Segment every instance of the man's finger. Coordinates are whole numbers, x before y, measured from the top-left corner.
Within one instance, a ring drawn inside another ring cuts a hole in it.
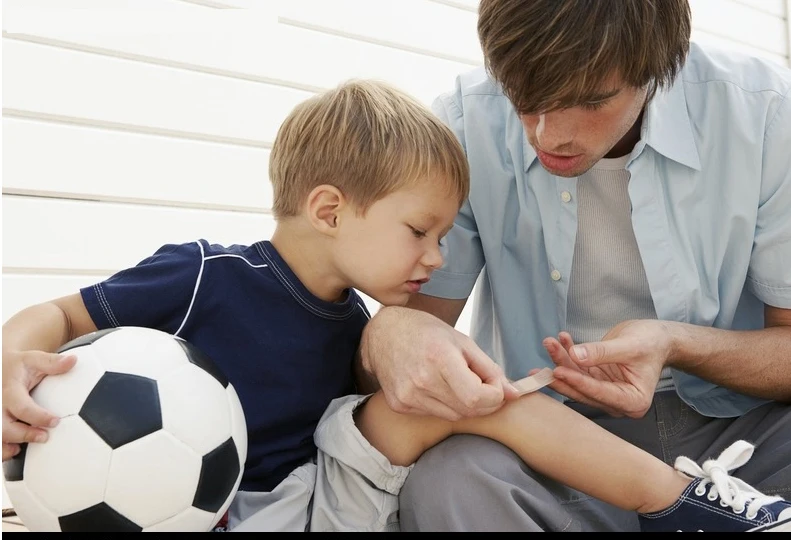
[[[451,421],[456,421],[462,418],[462,415],[455,411],[440,400],[429,397],[422,401],[419,408],[415,407],[406,408],[401,414],[409,414],[421,416],[429,415]]]
[[[481,380],[474,372],[466,369],[460,373],[456,370],[444,373],[449,391],[454,392],[453,396],[443,396],[442,401],[462,417],[472,417],[484,415],[499,409],[504,403],[505,398],[502,384],[499,378],[492,384]],[[510,386],[510,380],[506,383]]]
[[[574,346],[574,342],[570,334],[570,333],[563,331],[558,334],[558,340],[561,344],[567,351]]]
[[[558,367],[562,366],[570,369],[579,371],[580,367],[573,361],[569,354],[560,342],[553,338],[546,338],[542,343],[553,361]]]
[[[620,360],[630,357],[634,351],[633,346],[629,340],[621,339],[606,340],[608,341],[591,342],[575,345],[571,348],[572,354],[578,364],[582,366],[588,367],[605,363],[616,363]]]
[[[570,373],[576,373],[566,368],[560,367],[553,370],[554,381],[548,385],[548,387],[574,401],[595,407],[600,408],[600,404],[597,403],[578,391],[575,387],[567,383],[564,375]]]
[[[574,400],[600,408],[612,416],[622,416],[633,408],[619,384],[607,381],[600,381],[586,374],[577,371],[565,369],[555,369],[555,377],[565,386],[564,390],[568,390],[571,394],[564,394]]]
[[[476,345],[471,348],[464,350],[465,358],[470,370],[477,375],[484,382],[493,385],[499,385],[503,388],[512,385],[505,375],[501,366],[500,366],[480,349]],[[518,392],[515,388],[511,388],[514,392]]]
[[[449,387],[455,394],[463,409],[456,409],[464,416],[479,416],[483,410],[492,411],[497,410],[504,402],[506,391],[511,394],[518,392],[504,374],[501,367],[497,364],[477,347],[464,349],[466,364],[462,369],[445,370],[442,374]]]
[[[7,409],[9,414],[20,421],[35,427],[54,427],[59,421],[58,417],[36,403],[22,384],[16,382],[13,384],[8,384],[3,390],[4,395],[3,398],[4,403],[8,403]],[[10,442],[24,442],[21,440],[6,439],[6,426],[4,421],[3,432],[3,440]]]
[[[502,405],[504,400],[511,400],[519,397],[520,393],[506,376],[502,368],[480,349],[476,346],[469,351],[465,351],[467,363],[471,371],[477,375],[484,385],[483,391],[485,395],[482,395],[476,408],[480,414],[489,414],[499,409]],[[491,392],[484,386],[489,385],[495,389],[499,387],[499,391]]]
[[[561,344],[573,362],[576,366],[582,365],[579,358],[576,353],[575,344],[571,336],[568,332],[560,332],[558,339]]]

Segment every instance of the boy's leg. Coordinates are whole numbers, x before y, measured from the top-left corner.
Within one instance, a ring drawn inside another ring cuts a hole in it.
[[[314,435],[315,444],[318,448],[316,484],[311,509],[310,532],[334,532],[347,531],[370,532],[395,532],[399,531],[398,512],[398,494],[411,468],[394,465],[369,443],[355,424],[354,412],[371,396],[352,395],[334,400],[326,410]]]
[[[400,495],[402,530],[409,531],[609,531],[640,531],[636,512],[623,510],[553,481],[532,470],[514,452],[492,440],[469,436],[454,436],[431,449],[418,460]],[[655,410],[653,406],[642,419],[614,418],[599,410],[568,401],[570,407],[616,435],[661,458],[661,447],[657,435]],[[596,448],[579,448],[578,452],[597,452]]]
[[[549,479],[533,471],[510,449],[490,439],[473,435],[455,435],[427,451],[416,463],[401,492],[400,503],[401,530],[406,531],[492,531],[515,532],[546,531],[588,531],[617,530],[640,531],[636,513],[619,509]]]
[[[293,471],[270,492],[256,492],[238,491],[229,509],[228,516],[228,530],[235,532],[306,532],[308,525],[310,506],[316,479],[316,463],[306,463]]]
[[[639,530],[635,514],[620,510],[547,480],[532,471],[512,452],[495,442],[473,437],[453,437],[426,453],[415,466],[415,471],[406,482],[400,497],[402,530],[584,530]],[[612,418],[599,410],[575,403],[569,405],[604,428],[670,464],[681,454],[700,461],[715,456],[736,440],[745,439],[757,445],[754,458],[734,474],[765,493],[783,495],[788,493],[789,467],[791,407],[773,404],[757,409],[740,419],[710,419],[696,413],[679,399],[673,391],[658,394],[650,411],[641,419]],[[580,448],[580,452],[597,450]]]

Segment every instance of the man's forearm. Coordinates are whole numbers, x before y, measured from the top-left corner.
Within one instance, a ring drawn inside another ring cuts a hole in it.
[[[717,384],[745,394],[781,401],[791,401],[791,326],[779,326],[750,331],[725,330],[672,322],[667,323],[674,345],[669,365],[682,371],[690,373]]]

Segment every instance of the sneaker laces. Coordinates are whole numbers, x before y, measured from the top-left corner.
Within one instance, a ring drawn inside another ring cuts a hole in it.
[[[784,499],[778,496],[766,496],[745,482],[729,475],[729,471],[733,470],[747,463],[754,451],[754,446],[746,441],[737,441],[727,448],[715,459],[709,459],[700,466],[694,461],[682,455],[676,459],[675,468],[679,471],[693,477],[703,479],[696,488],[696,493],[701,497],[705,492],[706,486],[710,483],[711,487],[707,496],[712,502],[719,497],[721,506],[730,506],[737,514],[741,514],[746,506],[748,519],[754,519],[761,507]]]

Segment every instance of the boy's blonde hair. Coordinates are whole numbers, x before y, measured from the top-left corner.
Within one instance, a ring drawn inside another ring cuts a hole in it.
[[[383,82],[368,80],[351,80],[311,98],[295,107],[279,128],[269,159],[269,177],[274,189],[273,211],[276,219],[299,215],[311,190],[320,185],[327,184],[337,187],[362,215],[376,201],[399,189],[427,180],[442,182],[447,185],[449,196],[457,196],[460,206],[469,193],[469,169],[463,149],[453,133],[426,107],[408,95]]]

